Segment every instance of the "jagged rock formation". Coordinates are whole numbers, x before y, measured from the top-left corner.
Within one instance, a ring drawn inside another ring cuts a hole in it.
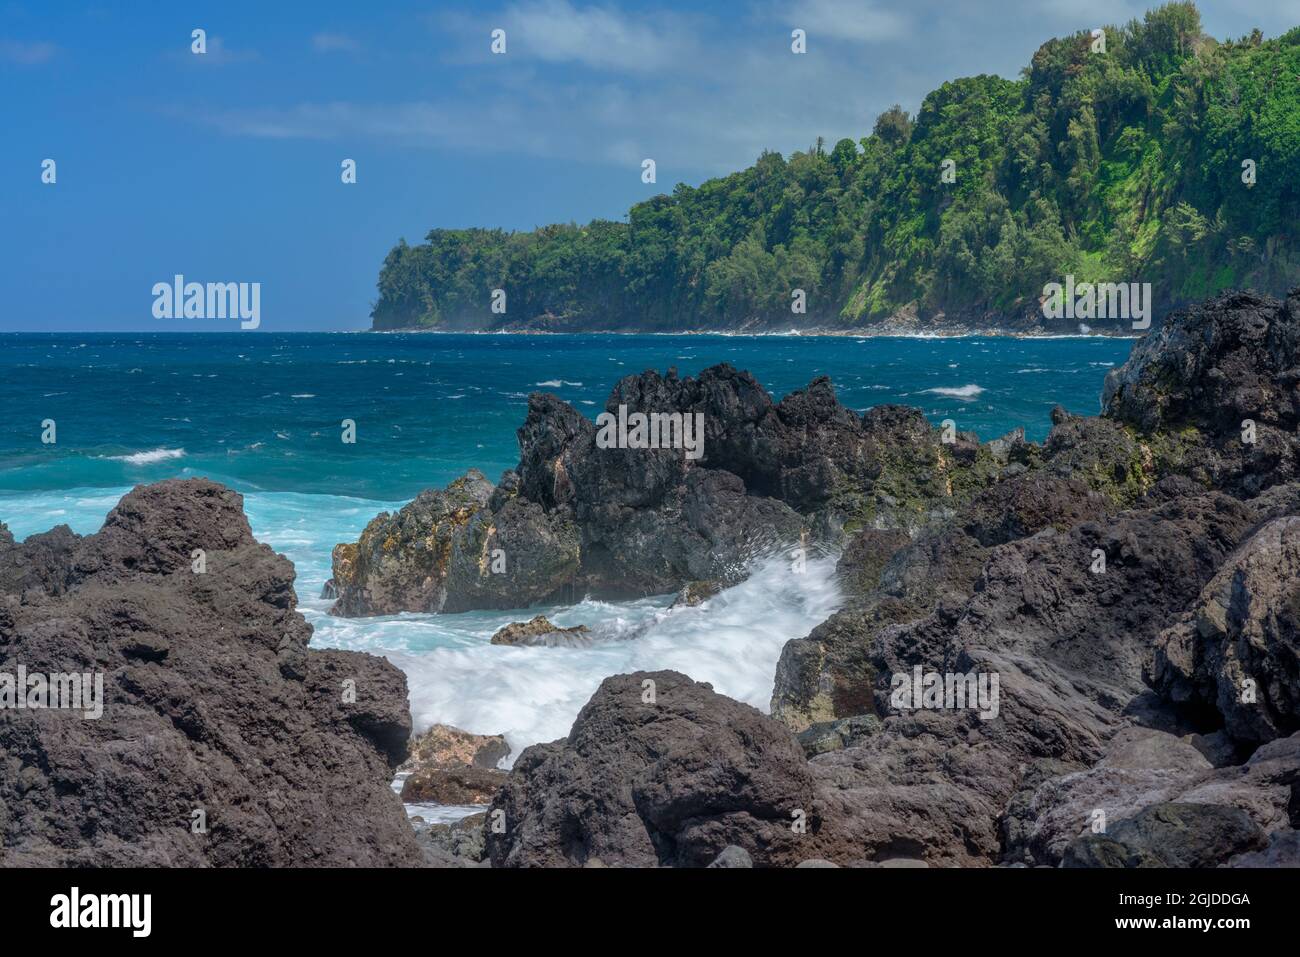
[[[1155,653],[1151,678],[1154,687],[1175,702],[1221,713],[1226,733],[1236,741],[1247,744],[1262,743],[1300,730],[1300,590],[1300,515],[1272,520],[1252,535],[1204,588],[1196,602],[1179,623],[1162,634]]]
[[[703,417],[703,456],[695,461],[678,448],[599,448],[595,423],[551,394],[533,394],[519,435],[520,461],[494,489],[475,471],[442,491],[427,491],[396,515],[375,518],[358,543],[338,545],[334,553],[335,614],[355,615],[516,607],[574,594],[615,598],[669,593],[698,580],[730,585],[744,578],[753,561],[784,545],[840,535],[845,526],[915,530],[946,517],[994,479],[1026,446],[1012,436],[985,447],[965,433],[946,443],[918,410],[882,405],[861,416],[841,405],[825,377],[775,403],[750,374],[722,364],[705,370],[695,379],[649,372],[622,379],[605,405],[610,413],[674,413]],[[505,559],[494,569],[494,553]]]
[[[394,515],[384,512],[370,522],[357,542],[334,547],[332,583],[337,599],[331,613],[346,616],[394,614],[401,611],[430,612],[516,607],[553,594],[568,582],[577,569],[577,535],[571,523],[553,522],[538,507],[511,501],[495,512],[487,508],[496,489],[479,471],[473,470],[443,490],[427,490]],[[504,560],[507,571],[493,570],[498,553]]]
[[[203,479],[140,486],[121,500],[98,533],[82,538],[61,527],[20,544],[0,535],[0,672],[87,673],[102,678],[102,718],[88,720],[81,711],[0,709],[0,864],[7,866],[383,866],[418,864],[423,860],[390,782],[405,753],[411,725],[404,675],[382,659],[361,653],[309,650],[310,628],[296,610],[293,565],[253,539],[238,494]],[[202,550],[202,573],[195,572],[195,550]]]

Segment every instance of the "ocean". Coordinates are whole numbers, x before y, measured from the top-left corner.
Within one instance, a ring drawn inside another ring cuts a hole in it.
[[[720,361],[751,372],[777,398],[827,374],[845,404],[859,411],[885,402],[918,406],[935,424],[947,418],[989,440],[1023,424],[1031,440],[1045,437],[1053,404],[1095,415],[1105,372],[1126,360],[1132,340],[1091,337],[1049,339],[678,336],[572,336],[233,333],[227,334],[0,334],[0,517],[18,539],[64,522],[80,533],[92,533],[131,486],[172,477],[209,477],[241,492],[256,537],[294,561],[300,608],[314,629],[313,645],[382,653],[407,673],[417,730],[439,722],[481,733],[504,733],[514,750],[562,736],[604,676],[640,669],[676,668],[766,712],[781,647],[823,621],[839,604],[831,557],[816,559],[803,576],[788,574],[780,558],[700,608],[669,610],[671,596],[514,611],[335,619],[320,596],[335,543],[354,540],[375,513],[398,508],[424,488],[443,485],[475,466],[493,480],[518,460],[516,437],[530,391],[552,391],[594,419],[618,378],[653,368],[689,375]],[[491,647],[488,639],[500,626],[539,612],[561,625],[588,624],[602,639],[585,648]],[[342,420],[356,422],[356,444],[340,442]],[[41,443],[45,420],[54,420],[55,443]]]

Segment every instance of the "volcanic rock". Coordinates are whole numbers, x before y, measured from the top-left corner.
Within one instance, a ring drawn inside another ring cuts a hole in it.
[[[1176,702],[1218,711],[1228,734],[1238,742],[1256,744],[1300,730],[1300,558],[1300,517],[1292,516],[1272,520],[1257,532],[1216,572],[1184,619],[1161,635],[1150,676],[1155,687]]]
[[[1062,867],[1152,868],[1189,867],[1211,867],[1224,863],[1234,855],[1264,848],[1268,842],[1260,828],[1243,811],[1232,807],[1183,803],[1157,804],[1116,825],[1106,835],[1094,834],[1079,838],[1066,848]]]
[[[356,652],[309,650],[310,627],[296,610],[293,566],[252,537],[239,495],[213,482],[195,479],[136,487],[110,512],[101,531],[83,539],[61,529],[44,539],[0,549],[0,672],[90,673],[103,681],[102,717],[93,720],[71,710],[0,710],[0,864],[7,866],[383,866],[419,864],[422,858],[390,780],[405,754],[411,726],[405,677],[383,659]]]
[[[475,767],[482,768],[496,768],[501,760],[509,755],[510,749],[503,735],[484,735],[474,734],[443,724],[435,724],[426,731],[410,740],[409,757],[398,770],[412,771],[422,767],[439,768]]]
[[[591,629],[584,625],[561,627],[554,625],[543,615],[539,615],[526,622],[515,622],[502,627],[492,636],[490,643],[496,645],[546,645],[549,639],[559,639],[561,644],[566,638],[586,635]]]
[[[706,866],[732,844],[745,850],[757,865],[792,864],[803,858],[801,822],[809,822],[813,782],[804,756],[787,729],[758,712],[674,671],[618,675],[605,680],[578,716],[567,738],[525,749],[488,813],[504,812],[504,833],[486,833],[492,866],[582,866],[595,857],[608,866]]]
[[[403,783],[400,799],[405,803],[460,805],[488,804],[507,777],[506,772],[490,768],[464,766],[440,768],[427,766],[416,769]]]

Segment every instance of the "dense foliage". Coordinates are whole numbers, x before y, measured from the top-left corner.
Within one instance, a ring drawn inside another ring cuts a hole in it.
[[[1106,28],[1104,53],[1089,32],[1044,43],[1018,81],[984,75],[947,82],[927,97],[914,118],[895,106],[878,119],[870,136],[792,154],[764,153],[751,168],[636,204],[623,222],[553,225],[526,232],[433,229],[422,245],[397,244],[382,264],[374,328],[708,329],[773,326],[864,326],[903,311],[924,317],[1036,316],[1043,285],[1072,273],[1078,281],[1153,282],[1157,312],[1231,286],[1276,293],[1300,282],[1300,27],[1270,41],[1258,34],[1221,44],[1201,34],[1199,13],[1191,3],[1170,3],[1125,26]],[[492,289],[506,290],[506,314],[491,312]],[[806,292],[807,315],[791,313],[795,288]],[[1243,161],[1254,160],[1255,183],[1243,183]],[[945,160],[955,175],[943,181]]]

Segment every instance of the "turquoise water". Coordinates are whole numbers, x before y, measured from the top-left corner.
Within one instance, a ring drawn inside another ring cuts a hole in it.
[[[677,668],[765,711],[781,646],[823,621],[839,604],[829,559],[810,563],[807,575],[792,576],[780,558],[700,608],[668,610],[666,598],[543,609],[560,625],[588,623],[600,638],[588,648],[509,648],[487,644],[492,633],[524,611],[410,616],[355,620],[335,619],[320,596],[334,543],[354,539],[377,511],[395,509],[426,487],[442,485],[475,465],[493,479],[517,462],[516,432],[530,391],[552,391],[594,418],[619,377],[652,368],[690,374],[723,360],[751,372],[778,398],[820,375],[830,375],[844,404],[859,410],[891,401],[920,407],[934,423],[948,417],[987,440],[1022,424],[1033,440],[1045,437],[1052,405],[1095,414],[1106,369],[1125,361],[1132,341],[1108,339],[863,339],[814,337],[378,335],[374,334],[54,335],[4,334],[0,343],[0,514],[18,539],[60,523],[90,534],[131,485],[173,477],[207,476],[242,491],[254,533],[296,564],[301,609],[316,631],[312,643],[381,653],[407,672],[417,727],[443,721],[481,733],[505,733],[514,748],[562,736],[603,676],[641,668]],[[340,442],[340,422],[349,417],[358,425],[355,446]],[[42,421],[56,421],[57,443],[41,444]]]
[[[334,494],[381,500],[407,499],[476,465],[493,479],[517,461],[516,433],[530,391],[552,391],[592,416],[602,408],[613,384],[623,375],[676,366],[684,376],[721,361],[750,371],[777,397],[823,374],[832,377],[842,401],[856,410],[891,401],[920,407],[935,422],[947,417],[989,439],[1021,424],[1033,439],[1047,434],[1050,407],[1058,401],[1075,411],[1095,414],[1105,369],[1125,359],[1131,342],[1111,339],[864,339],[817,337],[380,335],[376,334],[48,335],[6,334],[0,345],[0,491],[119,487],[181,474],[208,475],[243,490]],[[357,422],[357,444],[340,442],[340,422],[347,417]],[[57,445],[40,444],[41,421],[57,422]]]

